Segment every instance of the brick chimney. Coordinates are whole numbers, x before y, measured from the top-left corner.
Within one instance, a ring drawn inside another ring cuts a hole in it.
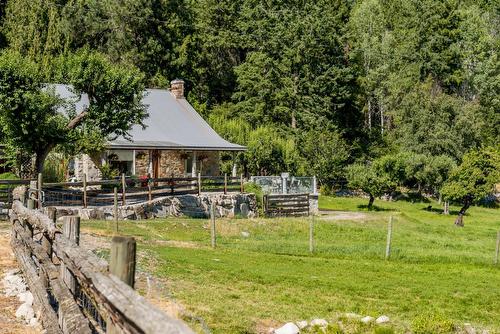
[[[175,99],[183,99],[184,97],[184,81],[181,79],[176,79],[172,81],[171,80],[170,90],[172,94],[177,98]]]

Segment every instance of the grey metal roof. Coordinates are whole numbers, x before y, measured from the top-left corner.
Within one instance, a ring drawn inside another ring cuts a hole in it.
[[[220,137],[189,103],[186,99],[177,99],[168,90],[158,89],[147,89],[143,101],[150,116],[143,121],[147,128],[143,129],[140,125],[134,125],[129,133],[131,141],[121,137],[108,142],[109,148],[132,149],[174,149],[197,150],[234,151],[242,151],[247,149],[243,146],[231,143]],[[68,85],[54,85],[56,94],[62,98],[74,100],[77,113],[89,105],[88,97],[84,94],[78,99]]]

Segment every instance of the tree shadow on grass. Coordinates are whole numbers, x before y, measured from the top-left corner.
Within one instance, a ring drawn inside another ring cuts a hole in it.
[[[368,211],[376,211],[374,212],[383,211],[393,211],[395,210],[391,209],[384,208],[374,205],[373,204],[371,208],[368,208],[368,205],[358,205],[357,208]]]
[[[443,214],[443,208],[435,208],[431,206],[427,206],[429,207],[421,208],[421,210],[435,213],[439,214]],[[449,213],[450,216],[457,215],[458,215],[459,211],[455,210],[450,210]]]

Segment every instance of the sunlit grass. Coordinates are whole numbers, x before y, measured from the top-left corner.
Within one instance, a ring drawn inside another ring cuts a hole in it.
[[[471,208],[465,222],[465,228],[456,228],[453,224],[454,217],[440,214],[437,202],[421,203],[375,201],[378,211],[360,209],[368,200],[360,198],[346,198],[322,197],[319,204],[322,208],[349,212],[341,219],[324,216],[315,218],[315,254],[309,254],[308,233],[310,220],[306,218],[254,219],[217,219],[217,249],[210,249],[209,220],[178,218],[120,223],[120,233],[134,235],[140,242],[139,248],[147,248],[157,259],[159,264],[154,269],[156,274],[169,280],[170,292],[194,314],[203,318],[215,333],[253,333],[265,323],[280,323],[316,317],[333,318],[346,311],[375,316],[385,314],[395,320],[396,332],[404,332],[411,320],[420,315],[438,313],[458,324],[468,322],[495,330],[500,328],[500,269],[492,265],[494,253],[496,232],[500,227],[499,209]],[[112,236],[112,222],[84,222],[84,230]],[[388,220],[392,215],[394,224],[391,260],[385,262],[384,257]]]

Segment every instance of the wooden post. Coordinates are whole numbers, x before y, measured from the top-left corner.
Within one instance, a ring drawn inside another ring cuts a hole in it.
[[[35,209],[35,203],[34,199],[29,198],[27,201],[27,208],[31,210]]]
[[[115,228],[115,232],[117,235],[118,231],[118,191],[117,187],[114,187],[114,212]]]
[[[170,183],[171,189],[171,194],[173,197],[174,193],[174,175],[172,172],[171,177]]]
[[[63,227],[63,235],[68,239],[72,241],[77,245],[79,245],[80,237],[80,217],[78,216],[66,216],[65,218],[64,216]]]
[[[56,223],[57,217],[57,211],[56,207],[48,207],[47,210],[47,216],[55,223]]]
[[[314,253],[314,213],[311,217],[309,227],[309,249],[310,253]]]
[[[244,191],[243,176],[243,174],[240,174],[240,192],[243,193]]]
[[[202,189],[202,184],[201,173],[198,173],[197,178],[198,176],[198,197],[201,193]]]
[[[496,247],[494,263],[495,265],[499,265],[498,264],[500,249],[500,231],[498,231],[497,234]]]
[[[126,184],[125,175],[126,174],[122,173],[122,206],[125,206],[126,204]]]
[[[386,246],[385,259],[388,260],[390,256],[391,250],[392,231],[393,219],[393,218],[394,217],[390,216],[388,225],[387,240]]]
[[[449,215],[449,203],[450,202],[446,201],[444,203],[444,209],[443,214],[448,215]]]
[[[110,273],[116,276],[121,280],[133,288],[135,281],[136,252],[136,242],[133,237],[117,236],[113,236],[110,254],[109,269]]]
[[[227,184],[228,180],[227,177],[227,173],[225,173],[224,176],[224,194],[227,194]]]
[[[73,242],[77,245],[79,245],[80,235],[80,217],[76,216],[65,216],[63,222],[63,226],[62,233],[63,231],[63,236]],[[72,272],[67,269],[64,263],[61,263],[61,274],[63,281],[68,287],[71,292],[74,293],[76,292],[76,279]]]
[[[151,201],[152,201],[152,192],[151,181],[151,177],[149,173],[148,176],[148,184],[147,182],[148,190],[148,200]]]
[[[38,173],[37,190],[37,208],[40,209],[42,208],[42,188],[43,184],[42,173]]]
[[[213,199],[210,207],[210,211],[211,229],[211,244],[212,248],[216,248],[216,237],[215,218],[215,203]]]
[[[87,175],[85,172],[83,175],[83,207],[86,208],[87,208]]]

